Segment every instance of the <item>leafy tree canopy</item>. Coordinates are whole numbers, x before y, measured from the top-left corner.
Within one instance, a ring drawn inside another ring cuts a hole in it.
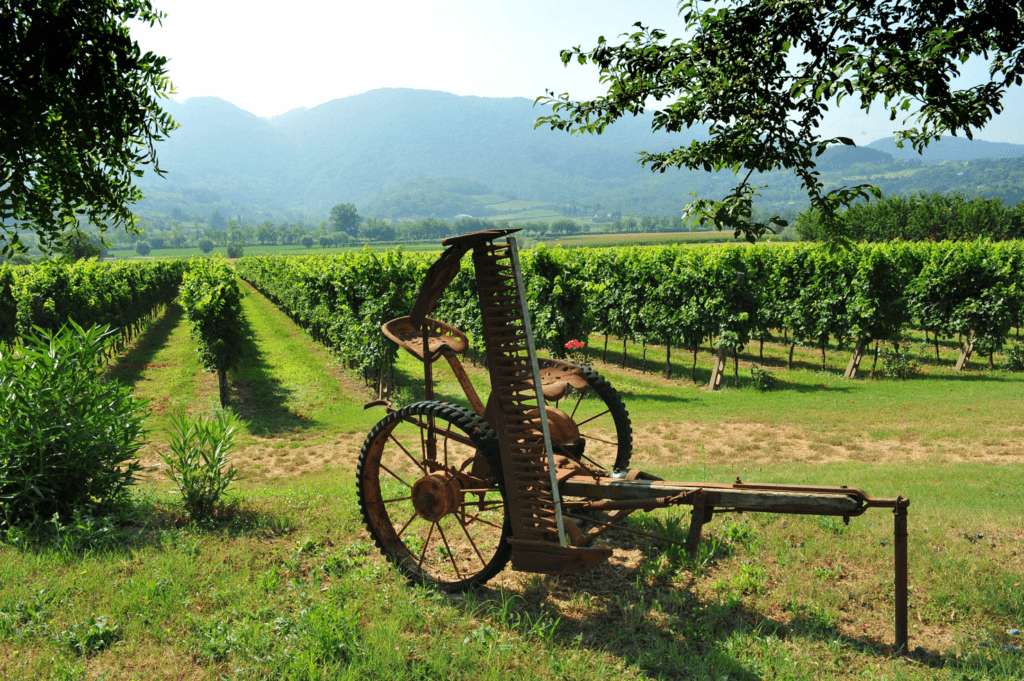
[[[1024,28],[1019,2],[996,0],[680,0],[684,38],[669,39],[667,32],[638,24],[622,45],[611,45],[601,36],[596,47],[586,52],[579,47],[561,52],[562,61],[596,65],[608,93],[588,102],[549,92],[536,101],[552,105],[553,114],[540,117],[536,124],[576,133],[598,133],[626,114],[639,115],[654,101],[661,103],[653,116],[653,129],[674,132],[696,125],[708,127],[708,137],[666,152],[639,154],[642,163],[657,172],[676,167],[714,171],[729,168],[742,178],[723,200],[697,199],[688,207],[691,218],[731,229],[753,241],[781,220],[752,221],[752,201],[759,188],[751,182],[753,174],[780,168],[792,170],[836,241],[846,240],[835,215],[839,208],[878,192],[868,184],[823,191],[814,162],[831,144],[855,145],[849,137],[824,137],[817,130],[827,110],[847,97],[857,98],[863,110],[882,104],[893,120],[904,117],[897,141],[910,143],[918,152],[945,133],[970,137],[1003,110],[1002,100],[1008,88],[1022,83]],[[987,82],[959,89],[953,81],[968,58],[986,58],[990,69]]]
[[[3,253],[24,249],[12,224],[30,223],[44,248],[60,241],[61,232],[84,219],[105,229],[107,224],[132,230],[132,216],[128,206],[142,197],[132,180],[141,174],[140,165],[151,164],[160,173],[154,144],[177,126],[169,115],[159,108],[158,99],[174,92],[166,74],[166,58],[143,52],[129,34],[128,21],[136,19],[154,25],[164,17],[148,0],[3,0],[0,13],[0,188],[0,240]]]
[[[99,239],[77,230],[69,230],[61,235],[61,251],[64,257],[74,260],[78,260],[93,257],[102,259],[106,255],[107,249]]]
[[[351,203],[337,204],[330,210],[330,222],[332,231],[337,232],[344,232],[352,236],[359,236],[359,226],[362,221],[362,217],[358,215],[357,207]]]

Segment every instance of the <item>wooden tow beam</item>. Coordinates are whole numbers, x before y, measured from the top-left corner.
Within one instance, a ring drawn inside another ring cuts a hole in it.
[[[510,562],[516,570],[549,574],[580,574],[606,561],[612,550],[594,544],[603,533],[615,529],[682,545],[695,556],[703,527],[716,513],[755,512],[842,517],[846,522],[872,508],[892,508],[894,516],[895,649],[907,651],[907,498],[873,498],[858,488],[746,483],[737,478],[732,484],[666,481],[628,467],[633,448],[630,418],[618,393],[594,369],[569,362],[537,358],[516,242],[511,230],[492,230],[445,239],[443,253],[427,272],[410,315],[390,321],[382,327],[384,334],[423,364],[426,400],[395,409],[386,399],[366,404],[385,407],[386,414],[367,435],[357,465],[357,493],[364,522],[382,553],[411,580],[451,591],[463,591],[490,580]],[[428,317],[460,269],[464,254],[472,253],[490,387],[486,401],[480,397],[459,358],[469,348],[468,336],[451,325]],[[682,505],[691,506],[688,540],[679,542],[621,524],[631,512]],[[434,400],[433,364],[444,357],[465,395],[468,408]]]

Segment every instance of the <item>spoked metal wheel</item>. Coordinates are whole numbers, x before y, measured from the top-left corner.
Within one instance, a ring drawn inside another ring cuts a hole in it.
[[[503,569],[510,557],[511,548],[506,539],[512,533],[500,481],[500,455],[495,433],[486,422],[465,408],[440,402],[418,402],[386,415],[371,431],[362,448],[357,471],[359,501],[365,524],[383,554],[413,581],[428,583],[448,591],[460,591],[485,582]]]
[[[589,385],[588,392],[574,394],[554,405],[573,421],[585,443],[580,461],[588,466],[609,472],[624,471],[628,468],[632,452],[632,431],[630,417],[618,393],[604,377],[589,367],[579,365]]]

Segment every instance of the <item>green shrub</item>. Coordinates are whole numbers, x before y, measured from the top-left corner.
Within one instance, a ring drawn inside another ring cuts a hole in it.
[[[895,344],[885,346],[882,350],[882,361],[884,374],[887,378],[899,380],[914,378],[920,371],[919,363],[910,355],[910,351]]]
[[[776,378],[773,373],[755,364],[751,366],[751,374],[754,387],[759,391],[764,392],[772,390],[775,386],[776,382]]]
[[[1004,361],[1002,365],[1003,369],[1010,371],[1017,372],[1024,371],[1024,344],[1019,343],[1015,343],[1007,348]]]
[[[226,412],[220,412],[215,419],[177,415],[170,418],[171,430],[169,441],[170,452],[162,455],[162,459],[167,468],[166,474],[177,486],[185,507],[192,519],[211,518],[224,492],[236,476],[237,470],[227,466],[230,452],[235,445],[236,417]]]
[[[93,327],[86,331],[73,322],[56,332],[39,329],[23,337],[23,345],[14,353],[0,351],[0,456],[0,520],[9,524],[22,521],[47,520],[56,514],[65,522],[77,510],[96,510],[121,500],[139,467],[136,455],[143,443],[145,410],[142,403],[134,399],[129,388],[104,380],[101,362],[114,334],[110,327]]]
[[[135,248],[136,253],[142,256],[146,256],[150,254],[151,250],[151,247],[149,243],[145,241],[140,241],[136,243]]]
[[[227,257],[233,259],[239,258],[243,257],[244,253],[244,249],[243,244],[239,243],[229,243],[227,246]]]
[[[206,254],[211,252],[214,247],[214,243],[209,239],[204,238],[198,241],[198,246],[202,253]]]

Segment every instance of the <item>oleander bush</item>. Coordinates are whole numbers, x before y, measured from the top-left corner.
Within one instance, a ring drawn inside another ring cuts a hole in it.
[[[172,416],[168,452],[162,455],[167,477],[177,486],[184,505],[191,518],[200,520],[212,517],[224,493],[237,474],[237,470],[228,465],[231,451],[236,443],[237,420],[235,416],[221,411],[215,418],[180,415]]]
[[[56,331],[38,329],[23,336],[23,343],[12,352],[0,347],[0,449],[0,522],[7,528],[14,524],[54,518],[67,521],[78,511],[100,511],[123,499],[139,467],[136,454],[144,443],[145,405],[133,397],[129,388],[104,379],[101,361],[115,333],[108,327],[83,328],[72,322]]]

